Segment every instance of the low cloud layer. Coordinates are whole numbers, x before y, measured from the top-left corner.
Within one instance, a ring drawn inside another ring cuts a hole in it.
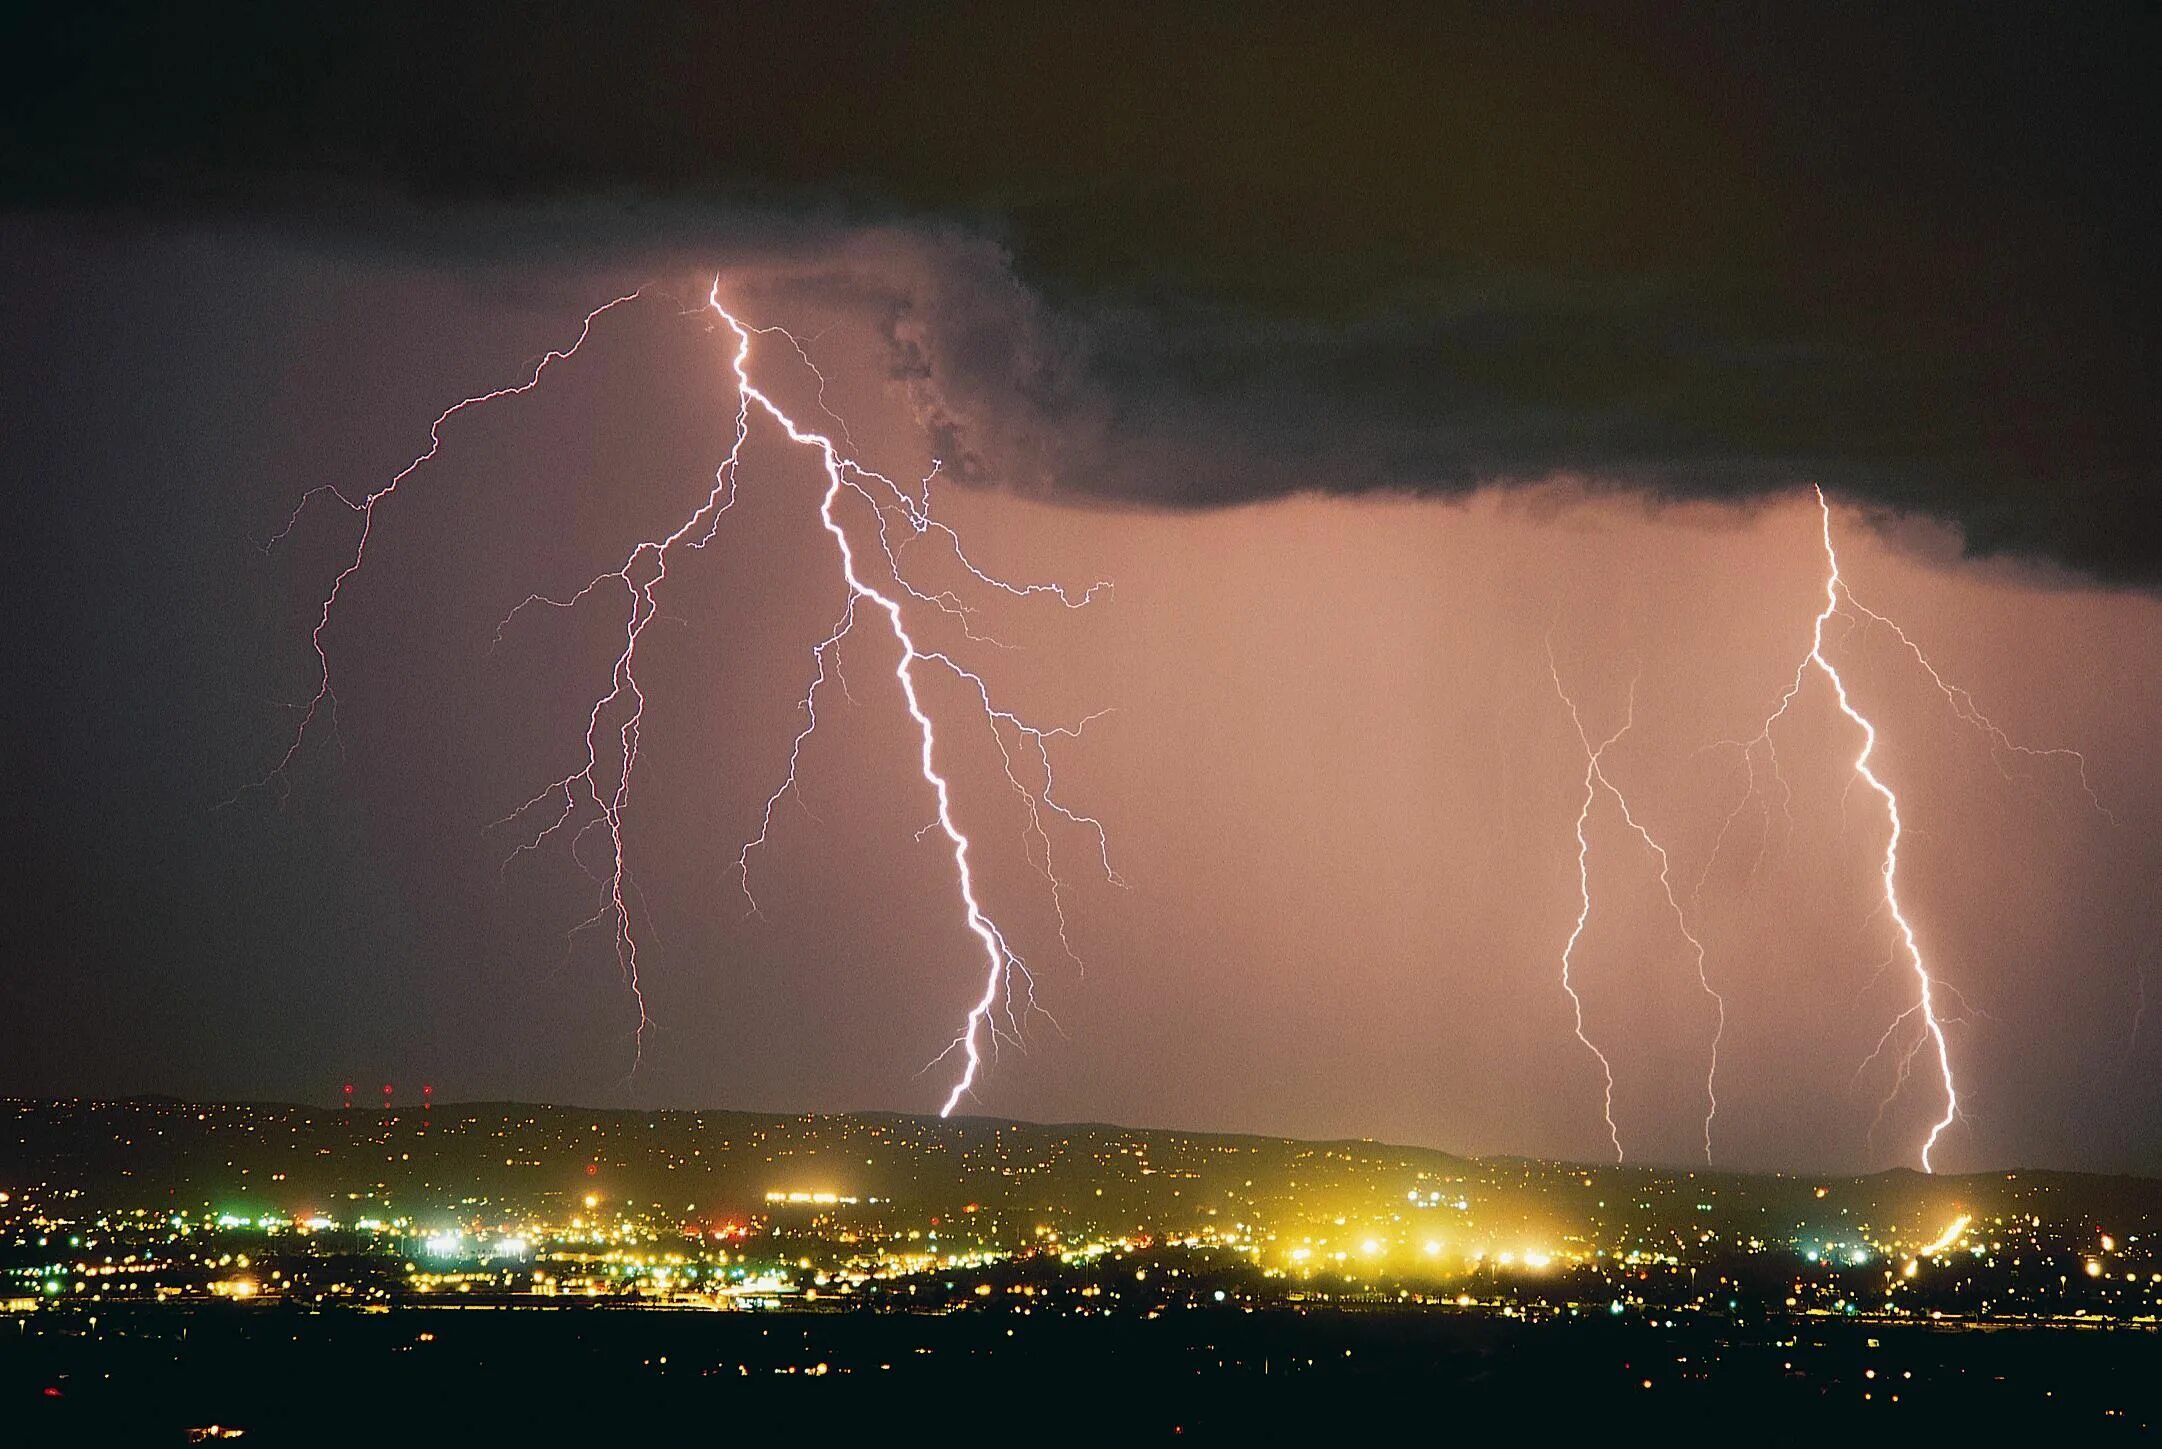
[[[278,227],[371,254],[714,255],[725,261],[794,256],[791,286],[858,286],[886,315],[892,356],[955,473],[1002,486],[1163,507],[1213,506],[1307,490],[1439,492],[1560,477],[1668,497],[1738,499],[1818,480],[1859,501],[1954,523],[1972,552],[2039,559],[2140,588],[2162,583],[2155,336],[2153,14],[2025,15],[1954,10],[1644,13],[1515,7],[1449,15],[1200,9],[1114,18],[1040,7],[715,12],[651,4],[591,11],[501,5],[425,14],[393,7],[16,14],[0,44],[22,71],[7,84],[0,192],[15,212]]]

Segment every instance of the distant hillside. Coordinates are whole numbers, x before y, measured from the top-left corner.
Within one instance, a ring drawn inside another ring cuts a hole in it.
[[[506,1103],[453,1103],[393,1111],[143,1100],[116,1102],[10,1100],[0,1104],[0,1191],[64,1194],[99,1211],[230,1211],[246,1216],[561,1218],[592,1197],[611,1208],[692,1225],[838,1209],[890,1221],[966,1216],[983,1237],[1021,1239],[1039,1228],[1177,1236],[1236,1222],[1280,1229],[1347,1218],[1426,1222],[1458,1239],[1535,1234],[1673,1243],[1701,1235],[1850,1239],[1859,1231],[1930,1235],[1956,1211],[1984,1218],[2018,1214],[2060,1224],[2162,1224],[2162,1181],[2044,1171],[1933,1178],[1905,1170],[1858,1177],[1737,1174],[1460,1157],[1433,1150],[1379,1144],[895,1114],[782,1115],[728,1111],[633,1112]]]

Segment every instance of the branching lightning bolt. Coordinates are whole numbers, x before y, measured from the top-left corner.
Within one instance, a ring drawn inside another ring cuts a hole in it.
[[[1576,822],[1580,909],[1562,956],[1561,983],[1574,1008],[1576,1036],[1600,1061],[1604,1080],[1604,1116],[1618,1161],[1625,1159],[1613,1110],[1614,1077],[1611,1062],[1585,1033],[1582,1002],[1571,980],[1574,952],[1587,926],[1591,910],[1588,823],[1600,789],[1613,799],[1624,821],[1659,862],[1658,878],[1678,931],[1691,949],[1699,987],[1714,1005],[1718,1020],[1710,1046],[1705,1086],[1707,1110],[1702,1122],[1703,1150],[1707,1165],[1712,1161],[1712,1130],[1718,1107],[1716,1091],[1719,1049],[1726,1027],[1726,1002],[1709,980],[1704,943],[1691,931],[1673,883],[1671,859],[1666,849],[1637,818],[1627,800],[1605,771],[1604,754],[1634,726],[1636,680],[1631,683],[1623,724],[1595,746],[1576,705],[1563,684],[1553,652],[1551,634],[1547,640],[1547,663],[1555,692],[1568,711],[1586,757],[1585,792]]]
[[[658,612],[672,554],[709,545],[734,501],[754,416],[771,421],[793,443],[817,453],[825,480],[817,515],[835,546],[846,600],[832,632],[813,648],[815,674],[801,704],[806,720],[791,744],[786,777],[765,803],[758,832],[741,849],[735,867],[750,907],[750,856],[769,841],[779,801],[797,791],[802,746],[817,727],[817,698],[830,677],[847,690],[837,651],[858,621],[859,604],[883,616],[900,654],[894,673],[919,742],[920,772],[936,803],[934,825],[949,844],[966,926],[982,950],[983,982],[952,1043],[932,1063],[958,1055],[964,1063],[941,1108],[948,1115],[977,1087],[988,1050],[1021,1034],[1017,1010],[1039,1010],[1026,965],[979,897],[968,837],[957,819],[934,719],[920,689],[920,665],[951,675],[972,693],[1001,756],[1005,778],[1026,807],[1025,843],[1030,863],[1049,883],[1060,943],[1071,958],[1064,881],[1054,870],[1047,815],[1090,832],[1106,879],[1124,885],[1112,867],[1106,830],[1097,818],[1071,809],[1056,796],[1049,741],[1077,737],[1102,711],[1068,727],[1039,727],[997,703],[985,678],[941,650],[921,648],[911,631],[903,601],[929,606],[955,619],[968,640],[998,643],[970,627],[974,609],[949,590],[926,592],[907,579],[902,558],[910,542],[936,535],[971,579],[1015,599],[1053,598],[1070,609],[1084,606],[1109,585],[1099,582],[1075,595],[1057,584],[1015,584],[993,575],[968,557],[958,532],[931,515],[929,477],[914,495],[844,452],[829,435],[800,426],[750,375],[754,337],[779,335],[818,380],[817,405],[847,440],[847,425],[826,406],[826,381],[799,340],[781,328],[747,325],[722,305],[717,278],[703,307],[733,335],[734,439],[702,501],[671,533],[636,543],[620,563],[566,596],[529,594],[498,623],[496,638],[529,609],[570,610],[597,598],[620,595],[626,612],[607,687],[587,710],[582,762],[490,826],[526,829],[504,866],[567,833],[568,851],[603,887],[600,909],[571,928],[570,937],[605,922],[637,1011],[634,1072],[652,1022],[639,981],[638,891],[628,863],[626,825],[648,697],[638,674],[640,644]],[[286,790],[286,776],[319,715],[336,711],[325,635],[345,584],[364,566],[375,508],[441,450],[443,425],[462,411],[534,389],[550,366],[577,353],[601,315],[642,295],[634,292],[593,310],[570,346],[546,353],[525,382],[466,398],[436,417],[427,451],[357,504],[329,487],[309,492],[273,543],[287,535],[310,500],[326,491],[363,517],[359,541],[324,600],[311,640],[320,668],[319,683],[281,760],[260,784]],[[870,508],[892,593],[868,580],[838,508],[852,499]],[[588,865],[583,843],[597,831],[606,839],[606,862]],[[895,541],[896,517],[907,533]]]
[[[971,841],[955,820],[950,783],[938,767],[936,727],[920,696],[917,665],[934,662],[974,687],[994,735],[1003,724],[1017,729],[1041,748],[1048,732],[1023,723],[1013,712],[995,707],[986,681],[942,652],[922,650],[908,628],[902,603],[865,580],[856,550],[834,509],[845,491],[859,496],[883,520],[886,503],[867,486],[875,483],[895,500],[919,534],[937,528],[952,544],[970,575],[1020,597],[1048,591],[1074,608],[1089,602],[1099,585],[1074,600],[1056,586],[1015,586],[993,578],[968,560],[954,531],[911,506],[914,500],[889,479],[844,456],[830,437],[799,426],[750,378],[749,362],[754,332],[720,304],[717,280],[707,302],[738,339],[733,364],[739,396],[754,404],[795,443],[817,449],[828,482],[818,512],[835,546],[852,602],[861,600],[884,615],[901,653],[894,672],[920,740],[920,769],[935,798],[937,826],[949,843],[967,926],[981,946],[984,964],[983,988],[943,1058],[958,1052],[965,1062],[940,1111],[949,1116],[974,1086],[982,1070],[984,1047],[997,1041],[997,1014],[1003,997],[1010,1020],[1012,983],[1018,975],[1033,1002],[1033,983],[1025,964],[979,899],[970,859]],[[1083,820],[1051,801],[1049,769],[1043,791],[1031,793],[1008,770],[1008,778],[1035,807],[1045,804],[1074,820]],[[881,547],[898,582],[899,560],[881,523]],[[902,581],[897,590],[918,600],[928,597]],[[1103,844],[1102,827],[1091,819],[1099,844]],[[1105,848],[1105,872],[1114,879]]]
[[[1697,885],[1700,890],[1738,818],[1751,801],[1764,796],[1758,762],[1760,751],[1779,790],[1782,814],[1792,797],[1780,772],[1772,730],[1791,705],[1813,667],[1826,678],[1842,713],[1863,733],[1863,748],[1853,763],[1849,786],[1864,784],[1884,802],[1890,828],[1880,869],[1884,890],[1872,914],[1889,913],[1899,938],[1892,959],[1904,954],[1912,969],[1916,994],[1909,1005],[1895,1015],[1856,1072],[1856,1080],[1896,1046],[1900,1033],[1914,1023],[1920,1024],[1897,1054],[1893,1082],[1880,1102],[1870,1133],[1872,1140],[1888,1109],[1907,1087],[1917,1055],[1927,1050],[1934,1058],[1944,1098],[1943,1113],[1933,1121],[1918,1154],[1925,1171],[1932,1169],[1932,1153],[1961,1110],[1944,1027],[1949,1020],[1938,1007],[1940,997],[1952,997],[1962,1013],[1985,1016],[1928,966],[1898,893],[1899,846],[1912,831],[1903,818],[1896,795],[1872,767],[1878,731],[1854,704],[1843,678],[1827,656],[1826,625],[1841,614],[1849,627],[1874,625],[1890,633],[1923,671],[1956,717],[1985,736],[2001,776],[2015,778],[2006,761],[2011,755],[2035,763],[2065,762],[2093,810],[2114,827],[2123,825],[2092,784],[2085,754],[2070,748],[2039,748],[2019,743],[1979,708],[1969,690],[1947,679],[1913,637],[1894,620],[1860,602],[1841,573],[1832,536],[1830,505],[1819,487],[1820,534],[1828,567],[1824,605],[1812,623],[1811,646],[1769,717],[1751,739],[1719,741],[1715,746],[1739,749],[1747,771],[1747,788],[1723,821]]]
[[[1928,964],[1898,893],[1899,848],[1906,830],[1897,795],[1871,767],[1878,740],[1877,726],[1855,706],[1845,681],[1825,652],[1825,626],[1839,613],[1842,596],[1847,594],[1832,535],[1830,508],[1821,488],[1816,489],[1827,568],[1823,606],[1813,620],[1810,646],[1777,704],[1754,738],[1736,742],[1750,758],[1758,744],[1770,749],[1773,726],[1787,713],[1813,667],[1830,683],[1839,710],[1862,734],[1863,743],[1851,766],[1853,774],[1883,801],[1887,816],[1888,833],[1880,868],[1883,889],[1881,905],[1893,922],[1914,977],[1916,1000],[1893,1021],[1877,1050],[1906,1022],[1919,1019],[1922,1027],[1914,1048],[1931,1047],[1945,1102],[1941,1115],[1932,1123],[1918,1153],[1924,1171],[1933,1171],[1932,1156],[1943,1134],[1959,1116],[1959,1097],[1944,1025],[1936,1006],[1940,984]],[[1914,1053],[1911,1049],[1903,1058],[1891,1095],[1895,1098],[1906,1084]]]

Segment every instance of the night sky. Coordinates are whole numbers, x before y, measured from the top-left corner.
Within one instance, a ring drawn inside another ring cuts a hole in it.
[[[1879,894],[1884,811],[1850,773],[1860,737],[1813,676],[1774,733],[1785,782],[1753,798],[1739,752],[1793,680],[1824,592],[1816,485],[1823,486],[1847,583],[1968,693],[1949,702],[1889,628],[1847,612],[1826,633],[1903,807],[1900,897],[1940,977],[1964,1110],[1936,1165],[2162,1169],[2162,902],[2162,540],[2154,7],[1828,6],[1387,9],[629,6],[15,8],[0,25],[0,396],[10,476],[4,564],[13,854],[0,991],[0,1091],[333,1100],[342,1081],[593,1104],[936,1109],[943,1048],[978,984],[882,635],[858,632],[753,877],[763,915],[748,918],[733,863],[785,767],[816,645],[843,604],[813,458],[755,427],[725,527],[671,576],[641,664],[649,714],[628,828],[653,1029],[632,1075],[634,1011],[603,933],[564,940],[598,890],[562,852],[519,857],[492,823],[572,765],[623,624],[614,604],[498,622],[527,593],[567,594],[696,506],[734,435],[730,340],[699,307],[715,275],[731,308],[803,338],[861,458],[904,480],[941,466],[937,508],[1002,576],[1117,587],[1084,610],[994,597],[973,641],[934,609],[919,624],[1044,724],[1112,711],[1057,748],[1062,798],[1103,820],[1125,890],[1089,874],[1087,841],[1060,834],[1071,962],[986,730],[957,693],[934,698],[985,892],[1054,1013],[993,1063],[970,1111],[1383,1139],[1592,1159],[1608,1154],[1598,1064],[1575,1038],[1558,962],[1578,910],[1576,826],[1586,765],[1548,655],[1597,738],[1637,715],[1605,768],[1661,842],[1727,1010],[1717,1160],[1752,1167],[1908,1165],[1938,1103],[1923,1064],[1883,1113],[1897,1060],[1864,1061],[1913,993]],[[1608,804],[1586,826],[1593,903],[1574,971],[1632,1158],[1692,1158],[1711,1021],[1649,858]],[[387,505],[328,633],[340,708],[277,790],[257,790],[314,684],[307,634],[356,524],[332,504],[264,550],[309,488],[365,494],[428,447],[428,421],[461,396],[520,380],[598,304],[644,286],[536,390],[449,423],[442,453]],[[797,417],[817,416],[816,380],[776,338],[753,367]]]

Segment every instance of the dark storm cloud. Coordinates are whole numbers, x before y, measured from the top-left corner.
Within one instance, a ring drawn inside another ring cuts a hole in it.
[[[7,21],[5,193],[18,208],[271,221],[364,247],[655,251],[904,233],[921,266],[886,299],[896,359],[959,473],[1134,502],[1204,506],[1305,489],[1435,490],[1559,475],[1675,496],[1741,496],[1806,480],[1958,523],[1972,551],[2044,557],[2117,582],[2162,583],[2155,331],[2155,11],[1902,7],[1376,9],[902,7],[718,9],[653,5],[50,9]]]

